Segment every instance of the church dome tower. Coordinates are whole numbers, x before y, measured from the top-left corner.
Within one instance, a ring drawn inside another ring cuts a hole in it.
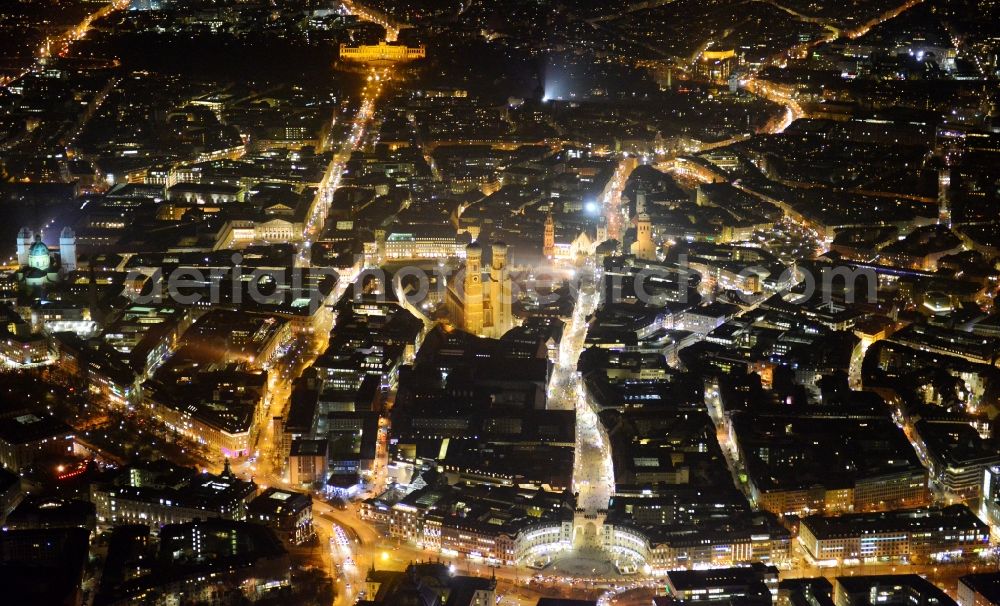
[[[29,249],[27,263],[29,267],[43,271],[47,271],[51,266],[51,258],[49,249],[41,240],[41,236],[36,233],[34,242]]]

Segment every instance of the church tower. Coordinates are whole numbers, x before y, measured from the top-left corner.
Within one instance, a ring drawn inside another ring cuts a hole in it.
[[[950,171],[947,167],[939,169],[938,180],[938,199],[939,223],[947,226],[951,226],[951,178]]]
[[[22,267],[26,266],[28,263],[29,250],[34,241],[34,236],[31,230],[27,227],[22,227],[17,236],[17,256],[18,264]]]
[[[656,248],[652,238],[652,233],[651,220],[649,216],[643,213],[637,217],[636,236],[636,242],[632,244],[631,253],[640,259],[653,261],[657,260]]]
[[[555,254],[554,231],[554,223],[551,211],[547,216],[544,226],[543,245],[543,256],[549,259],[553,259]]]
[[[466,263],[464,281],[463,328],[470,333],[480,335],[483,329],[483,317],[484,313],[482,275],[482,246],[477,242],[472,242],[466,248]]]
[[[644,189],[640,186],[637,190],[636,195],[636,215],[639,216],[646,214],[646,194]]]
[[[492,337],[499,338],[512,327],[512,283],[507,264],[507,260],[509,249],[506,244],[499,242],[492,245],[492,260],[490,272],[490,306],[492,317]]]
[[[75,271],[77,268],[77,262],[76,241],[75,232],[68,226],[61,231],[59,241],[61,266],[66,272]]]

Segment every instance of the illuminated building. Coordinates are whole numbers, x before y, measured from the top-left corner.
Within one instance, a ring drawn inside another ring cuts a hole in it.
[[[45,332],[50,334],[69,331],[73,332],[86,338],[94,335],[97,331],[97,324],[92,320],[89,308],[82,304],[65,301],[55,301],[46,299],[34,302],[31,306],[31,330],[37,333]]]
[[[60,260],[63,271],[75,271],[77,267],[76,238],[75,233],[71,228],[67,226],[60,233],[59,239],[60,255]]]
[[[717,301],[706,305],[692,308],[684,311],[679,320],[678,325],[684,330],[706,335],[722,325],[730,318],[739,312],[738,307]]]
[[[635,214],[638,216],[647,214],[647,206],[646,193],[644,189],[640,188],[636,191],[636,199]]]
[[[931,423],[921,419],[915,423],[915,434],[922,443],[929,469],[937,484],[949,495],[954,495],[971,501],[980,499],[984,485],[984,475],[992,468],[1000,464],[1000,456],[991,442],[983,440],[976,428],[967,422],[941,423]]]
[[[954,505],[943,508],[931,508],[845,515],[837,517],[808,516],[800,524],[799,540],[809,557],[818,562],[835,562],[839,564],[852,564],[886,562],[943,562],[959,560],[978,554],[989,546],[989,527],[981,521],[964,505]]]
[[[918,574],[887,574],[889,575],[837,576],[833,596],[835,606],[868,606],[872,604],[883,604],[887,606],[955,606],[955,602],[944,591],[929,580]]]
[[[751,494],[761,508],[780,516],[820,513],[866,512],[927,505],[930,501],[927,469],[922,466],[905,435],[887,418],[869,419],[863,421],[790,414],[779,417],[765,417],[754,414],[734,414],[729,424],[730,438],[737,447],[737,456],[746,466]],[[863,439],[866,432],[880,431],[884,442],[871,444]],[[823,451],[823,463],[817,462],[815,453]]]
[[[288,321],[268,315],[249,314],[223,309],[216,309],[206,313],[185,333],[178,356],[183,354],[203,363],[237,362],[249,370],[267,369],[291,339],[291,325]]]
[[[854,486],[825,488],[821,486],[809,488],[774,489],[754,489],[761,507],[777,514],[799,514],[810,511],[823,511],[829,513],[852,511],[868,511],[884,509],[889,505],[923,505],[928,502],[927,471],[914,469],[872,478],[858,479]]]
[[[365,590],[368,597],[363,603],[367,606],[383,605],[388,606],[408,605],[493,606],[499,599],[496,593],[496,579],[456,575],[453,568],[441,562],[429,563],[411,563],[405,571],[375,570],[374,565],[369,571],[365,580]]]
[[[244,188],[235,185],[221,184],[186,183],[181,182],[167,188],[166,193],[167,200],[174,202],[182,202],[189,205],[214,205],[229,204],[243,201],[246,192]]]
[[[469,557],[481,557],[485,559],[503,562],[513,562],[515,541],[512,534],[497,531],[481,524],[477,520],[467,524],[453,518],[446,524],[441,522],[440,529],[440,548],[447,553],[453,552],[465,555]],[[428,518],[429,523],[434,518]]]
[[[326,439],[298,439],[291,443],[288,461],[290,484],[294,486],[305,486],[327,481],[328,463],[327,457],[328,443]]]
[[[992,365],[997,358],[997,348],[1000,343],[996,338],[980,336],[960,330],[919,325],[910,325],[892,335],[892,341],[923,352],[958,358],[974,363]]]
[[[415,505],[404,502],[393,504],[389,513],[389,522],[390,536],[402,540],[417,542],[423,534],[423,515],[426,510],[425,505],[421,510],[416,506],[425,504],[419,502]]]
[[[30,287],[40,287],[47,283],[53,283],[58,281],[60,272],[74,271],[77,267],[76,248],[76,237],[72,229],[65,227],[60,234],[60,253],[55,255],[41,239],[41,232],[34,233],[25,226],[18,233],[16,244],[18,263],[20,267],[19,274],[23,282]]]
[[[450,555],[458,554],[508,565],[537,556],[552,549],[564,550],[570,546],[572,526],[569,519],[569,504],[562,493],[507,486],[488,486],[460,483],[453,486],[427,486],[414,490],[388,508],[390,536]]]
[[[543,256],[548,259],[553,259],[555,255],[554,223],[552,213],[549,213],[546,218],[544,226],[543,243]]]
[[[370,252],[369,256],[374,255],[374,260],[376,264],[381,265],[387,257],[387,244],[386,233],[384,229],[376,229],[374,232],[374,249]]]
[[[383,41],[376,45],[363,45],[352,47],[341,43],[339,52],[340,58],[349,61],[372,63],[403,62],[425,58],[426,54],[426,46],[410,47],[398,44],[390,44]]]
[[[318,434],[327,436],[327,458],[329,477],[324,488],[327,492],[347,498],[359,491],[361,482],[371,478],[376,469],[379,429],[379,414],[369,411],[363,412],[330,412],[318,422]]]
[[[304,228],[301,220],[273,217],[260,220],[235,220],[227,221],[217,238],[215,250],[235,248],[242,248],[257,243],[274,243],[299,242],[303,240]]]
[[[431,227],[423,227],[419,233],[407,232],[393,232],[387,235],[385,230],[375,230],[374,248],[366,246],[366,253],[381,261],[390,260],[417,259],[434,259],[451,258],[461,256],[464,252],[462,244],[456,238],[455,230],[449,226],[441,226],[437,228]]]
[[[144,406],[162,423],[172,430],[227,457],[240,457],[247,454],[259,429],[265,421],[264,413],[268,382],[267,370],[291,338],[291,324],[285,320],[225,310],[213,310],[201,316],[198,321],[184,333],[179,349],[156,370],[154,376],[143,385]]]
[[[573,230],[564,230],[554,238],[552,247],[553,259],[572,263],[580,261],[582,257],[590,256],[595,254],[600,243],[607,237],[606,226],[599,223],[595,226],[593,225]]]
[[[667,594],[684,603],[712,603],[725,604],[736,603],[750,605],[764,605],[772,603],[772,594],[777,592],[778,570],[772,566],[757,565],[749,567],[726,568],[715,570],[679,570],[667,572],[666,587]]]
[[[945,316],[954,311],[955,307],[954,303],[950,294],[939,291],[930,291],[923,294],[923,307],[928,310],[931,314]]]
[[[938,201],[939,223],[951,226],[951,172],[946,168],[939,170],[938,179]]]
[[[18,470],[31,465],[41,459],[49,457],[66,456],[73,451],[74,437],[72,428],[52,417],[40,417],[30,413],[7,418],[0,419],[0,465],[11,470]]]
[[[759,293],[763,291],[772,292],[782,292],[794,285],[793,272],[769,251],[764,248],[718,244],[706,242],[692,242],[685,244],[680,244],[672,250],[679,260],[681,252],[685,255],[690,267],[701,275],[704,282],[723,290],[736,290],[746,294]]]
[[[963,248],[961,240],[944,224],[919,228],[909,233],[905,238],[884,247],[880,252],[879,264],[890,265],[933,272],[938,270],[938,262],[944,257],[962,252]]]
[[[670,570],[691,566],[731,566],[757,562],[779,564],[787,562],[791,554],[791,539],[789,533],[778,525],[769,529],[759,529],[749,526],[738,531],[724,532],[680,532],[675,536],[650,539],[648,562],[654,571]]]
[[[102,341],[89,342],[70,332],[63,332],[53,335],[57,360],[56,367],[60,374],[66,377],[72,377],[74,381],[83,381],[90,393],[94,394],[109,408],[133,410],[142,400],[142,390],[141,379],[121,358],[118,352]]]
[[[153,606],[168,606],[178,603],[178,595],[195,603],[257,603],[287,589],[290,583],[291,564],[288,553],[272,529],[257,524],[221,519],[204,519],[191,522],[165,525],[155,537],[150,533],[150,529],[135,525],[119,526],[111,530],[97,602],[111,606],[138,604]]]
[[[466,262],[463,287],[464,296],[461,302],[460,313],[462,328],[473,334],[479,335],[484,332],[484,306],[482,280],[482,247],[477,242],[473,242],[466,248]]]
[[[986,520],[992,525],[996,525],[1000,524],[1000,465],[996,465],[984,470],[983,478],[982,499],[983,499],[982,508]]]
[[[653,241],[651,220],[648,214],[643,213],[637,217],[636,230],[636,241],[632,244],[631,253],[640,259],[647,260],[657,260],[656,244]]]
[[[482,270],[482,247],[477,241],[466,246],[466,258],[465,271],[458,274],[464,280],[460,286],[455,280],[448,286],[447,305],[449,315],[458,326],[469,333],[490,338],[498,338],[514,326],[511,309],[513,293],[512,282],[507,265],[508,246],[502,243],[493,243],[491,264],[488,274]],[[488,285],[484,290],[483,279],[485,273],[488,277]]]
[[[29,496],[8,517],[4,526],[10,529],[70,528],[74,527],[85,528],[93,533],[96,529],[96,517],[94,504],[85,500],[70,499],[55,497]],[[59,477],[72,477],[72,471]]]
[[[533,566],[546,564],[572,550],[575,543],[587,542],[607,554],[620,570],[638,570],[648,564],[654,572],[694,566],[730,566],[758,562],[782,564],[790,557],[790,533],[776,522],[747,521],[734,524],[732,517],[710,529],[693,530],[689,525],[668,527],[658,523],[640,527],[627,520],[610,521],[599,517],[570,516],[565,508],[561,509],[559,493],[538,492],[534,497],[523,488],[461,484],[453,486],[422,486],[394,503],[382,501],[382,497],[366,504],[363,517],[387,523],[392,537],[451,555],[458,554],[511,565],[517,562]],[[518,513],[524,499],[547,503],[539,520],[535,514],[526,516]],[[505,508],[497,508],[496,503],[509,503]],[[634,500],[641,504],[646,497]]]
[[[705,50],[696,64],[696,73],[709,80],[715,82],[726,82],[732,73],[738,62],[734,49],[728,49],[726,50]]]
[[[221,581],[212,578],[213,572],[241,590],[244,595],[255,599],[268,590],[288,585],[291,567],[288,554],[272,531],[258,525],[223,519],[209,519],[180,524],[165,525],[160,532],[160,562],[170,562],[180,570],[166,577],[176,583],[173,591],[164,593],[175,595],[191,593],[193,598],[203,602],[197,596],[214,595]],[[187,566],[187,578],[182,580],[175,577]]]
[[[17,243],[17,258],[19,266],[24,266],[28,265],[29,255],[29,250],[31,249],[34,242],[34,236],[31,230],[26,227],[23,227],[18,234]]]
[[[152,386],[146,389],[146,405],[156,420],[178,434],[207,447],[210,451],[233,457],[241,457],[249,452],[252,440],[261,425],[263,412],[263,375],[250,375],[243,373],[248,384],[252,381],[257,383],[244,398],[222,391],[215,397],[209,394],[202,398],[188,399],[168,395]]]
[[[293,492],[272,487],[268,489],[248,504],[247,520],[264,524],[273,528],[291,544],[301,544],[314,536],[312,516],[312,501],[309,495],[303,493]]]
[[[959,606],[991,606],[1000,602],[1000,573],[992,572],[963,575],[959,580],[957,591],[958,602]]]
[[[142,524],[157,532],[164,524],[174,524],[214,518],[243,521],[246,517],[247,505],[257,491],[257,485],[235,477],[228,468],[220,475],[201,473],[194,469],[176,466],[162,461],[157,463],[138,464],[123,468],[108,482],[93,483],[90,488],[90,500],[96,505],[98,525],[102,527],[124,524]]]
[[[5,305],[0,305],[0,359],[9,364],[16,366],[29,366],[48,363],[52,360],[48,339],[42,334],[33,334],[29,325],[11,308]]]
[[[509,249],[504,243],[495,243],[492,248],[492,257],[491,261],[488,304],[491,316],[492,336],[496,338],[500,337],[513,327],[511,306],[513,296],[512,283],[507,266],[507,257]]]
[[[130,364],[141,377],[149,378],[155,370],[174,350],[180,338],[192,323],[193,315],[187,310],[178,307],[158,306],[148,306],[136,304],[127,307],[115,322],[105,327],[102,339],[117,351],[128,354]]]

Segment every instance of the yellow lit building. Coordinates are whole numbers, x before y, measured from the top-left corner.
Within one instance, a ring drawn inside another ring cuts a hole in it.
[[[470,333],[489,338],[498,338],[513,327],[513,319],[511,308],[513,295],[512,282],[507,265],[508,247],[502,243],[495,243],[492,247],[492,260],[488,274],[482,270],[482,247],[477,241],[467,245],[465,272],[457,274],[463,278],[461,284],[455,279],[449,286],[447,296],[447,308],[449,315],[459,327]],[[484,273],[488,276],[487,284],[483,284]]]
[[[636,226],[637,233],[636,240],[631,247],[631,253],[640,259],[647,260],[657,260],[657,254],[656,246],[653,240],[651,218],[644,213],[638,216]]]
[[[424,45],[413,47],[396,44],[390,44],[383,41],[376,45],[362,45],[351,47],[345,44],[340,44],[340,58],[344,60],[368,63],[397,62],[410,61],[425,58],[426,50]]]
[[[738,62],[734,49],[727,49],[725,50],[707,50],[702,53],[696,65],[696,72],[709,80],[718,82],[727,80]]]

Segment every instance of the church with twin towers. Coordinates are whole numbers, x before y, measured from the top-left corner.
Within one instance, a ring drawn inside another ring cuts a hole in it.
[[[477,240],[467,245],[465,270],[456,274],[449,282],[447,296],[447,312],[453,323],[466,332],[489,338],[499,338],[514,326],[512,311],[512,281],[508,266],[508,246],[500,241],[490,245],[490,264],[487,271],[483,266],[483,247]]]
[[[16,249],[19,268],[18,273],[20,280],[28,287],[38,287],[59,281],[60,276],[77,269],[77,239],[74,230],[68,226],[61,229],[57,253],[42,241],[42,234],[40,230],[36,232],[27,227],[22,227],[17,236]]]

